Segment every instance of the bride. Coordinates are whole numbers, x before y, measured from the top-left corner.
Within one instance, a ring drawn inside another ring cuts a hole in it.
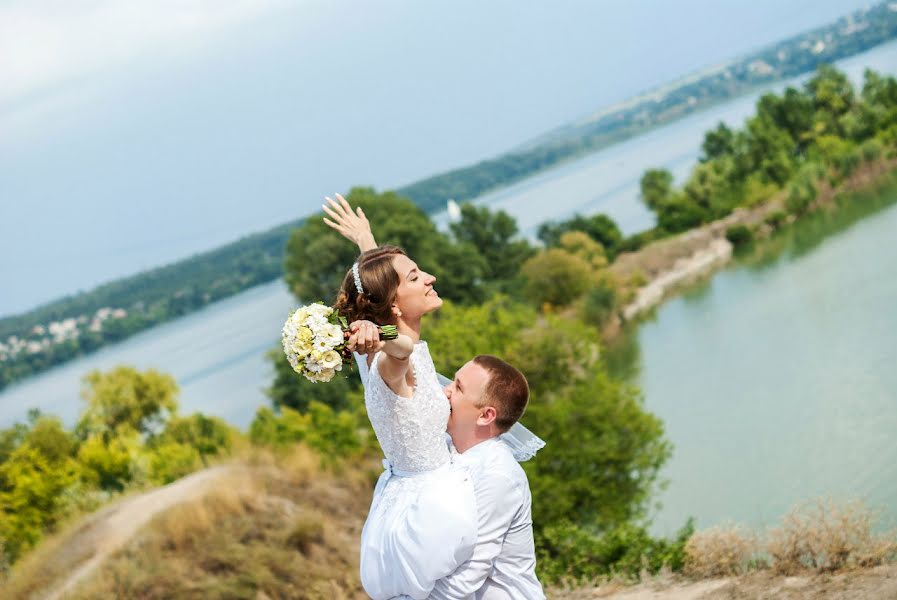
[[[355,212],[339,194],[339,203],[329,200],[326,223],[357,244],[363,253],[344,278],[335,307],[351,324],[350,348],[367,357],[368,374],[361,373],[365,386],[365,404],[371,422],[386,459],[362,533],[360,571],[365,591],[376,600],[405,595],[415,598],[427,598],[436,583],[469,559],[477,538],[477,512],[472,483],[463,469],[454,465],[445,435],[450,409],[425,341],[421,341],[421,317],[439,308],[443,303],[433,286],[437,278],[423,270],[397,246],[378,247],[362,210]],[[515,451],[518,460],[530,458],[544,443],[520,426],[502,437]],[[395,340],[379,341],[378,325],[395,324],[400,335]]]

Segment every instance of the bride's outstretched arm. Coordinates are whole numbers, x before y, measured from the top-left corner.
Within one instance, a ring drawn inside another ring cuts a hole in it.
[[[377,247],[369,222],[362,209],[358,207],[354,212],[349,204],[340,194],[336,194],[336,201],[328,197],[324,197],[327,203],[322,205],[323,211],[332,218],[323,218],[323,222],[357,245],[362,253]]]
[[[376,324],[369,321],[354,321],[349,327],[351,333],[346,346],[353,351],[371,356],[378,352],[382,353],[377,368],[380,376],[391,390],[401,397],[410,397],[413,393],[413,387],[408,381],[410,365],[410,357],[414,348],[413,341],[407,335],[399,334],[397,338],[385,341],[379,339],[379,332]]]

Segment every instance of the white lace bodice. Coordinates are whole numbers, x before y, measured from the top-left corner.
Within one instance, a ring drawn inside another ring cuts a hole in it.
[[[406,471],[425,471],[437,468],[450,462],[451,458],[446,442],[446,427],[450,411],[448,401],[438,380],[434,366],[425,341],[415,344],[409,364],[414,371],[415,387],[411,398],[400,397],[388,387],[379,374],[377,366],[381,353],[374,357],[365,387],[365,403],[370,421],[386,458],[395,469]]]

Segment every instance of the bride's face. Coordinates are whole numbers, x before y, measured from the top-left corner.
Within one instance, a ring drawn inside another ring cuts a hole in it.
[[[436,280],[434,276],[419,269],[418,265],[408,257],[403,255],[395,255],[392,264],[400,280],[393,309],[405,319],[414,319],[440,308],[443,302],[433,286]]]

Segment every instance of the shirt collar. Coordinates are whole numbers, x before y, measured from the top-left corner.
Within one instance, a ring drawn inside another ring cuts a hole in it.
[[[458,455],[468,459],[474,459],[483,454],[488,453],[494,444],[499,443],[499,436],[495,436],[495,437],[484,440],[473,446],[463,453]]]

